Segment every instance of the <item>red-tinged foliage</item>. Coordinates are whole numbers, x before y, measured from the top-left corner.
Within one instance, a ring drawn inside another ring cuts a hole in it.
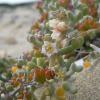
[[[36,81],[40,83],[44,83],[46,81],[45,74],[45,73],[44,69],[39,68],[35,68],[33,74],[34,72],[34,77]]]
[[[49,80],[54,78],[55,76],[55,72],[54,71],[47,68],[45,70],[45,75],[46,79],[48,79]]]

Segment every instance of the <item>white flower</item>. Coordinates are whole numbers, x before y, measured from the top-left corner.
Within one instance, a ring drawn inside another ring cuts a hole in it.
[[[52,28],[56,28],[57,25],[60,21],[56,19],[53,19],[49,21],[49,26]]]
[[[67,24],[66,26],[65,22],[55,19],[53,19],[49,21],[49,26],[54,29],[59,30],[57,31],[63,32],[67,30]]]
[[[51,35],[52,39],[59,40],[61,35],[61,32],[60,32],[56,30],[52,30],[53,33]]]
[[[44,45],[42,47],[42,53],[43,53],[49,57],[50,57],[55,53],[57,53],[58,49],[57,51],[56,43],[52,43],[47,41],[44,41]]]
[[[59,22],[57,25],[57,29],[62,32],[67,30],[67,24],[66,26],[65,22]]]

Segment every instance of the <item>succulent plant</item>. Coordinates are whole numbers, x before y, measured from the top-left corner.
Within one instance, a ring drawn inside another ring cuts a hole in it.
[[[77,87],[74,86],[74,82],[73,75],[74,73],[78,73],[85,69],[89,69],[90,68],[97,57],[100,57],[99,52],[100,54],[100,49],[97,44],[96,46],[94,41],[98,38],[100,38],[100,27],[98,9],[98,3],[96,3],[100,1],[88,0],[44,0],[43,2],[39,2],[37,5],[37,9],[39,9],[41,16],[40,14],[40,19],[36,22],[35,22],[31,28],[28,40],[33,45],[33,49],[30,53],[30,60],[28,56],[23,57],[22,61],[17,61],[16,64],[9,69],[12,75],[6,87],[10,92],[9,93],[5,93],[1,88],[0,90],[1,94],[0,96],[6,98],[8,97],[14,99],[12,98],[31,100],[38,100],[39,96],[38,95],[38,99],[34,92],[40,89],[41,90],[41,94],[40,99],[42,100],[46,100],[48,96],[52,99],[55,98],[58,100],[66,100],[67,96],[66,97],[67,92],[73,93],[74,94],[78,92]],[[4,74],[4,70],[1,69]],[[3,89],[5,89],[5,86],[3,86]],[[13,88],[12,92],[11,88]]]

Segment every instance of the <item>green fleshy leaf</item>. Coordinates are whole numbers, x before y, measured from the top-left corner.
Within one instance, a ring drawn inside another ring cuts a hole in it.
[[[39,58],[37,58],[37,66],[42,67],[46,67],[45,58],[41,57]]]
[[[71,42],[72,47],[77,49],[83,46],[84,40],[84,38],[83,37],[79,37],[77,38],[73,38]]]

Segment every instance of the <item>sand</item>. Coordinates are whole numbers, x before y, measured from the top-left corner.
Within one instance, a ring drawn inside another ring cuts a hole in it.
[[[93,70],[89,70],[89,69],[84,70],[78,74],[74,75],[76,76],[75,86],[76,85],[78,89],[78,93],[75,95],[70,95],[68,100],[100,100],[100,58],[98,58],[96,62],[94,68],[93,66]]]
[[[20,56],[22,53],[27,51],[31,49],[31,45],[32,44],[28,43],[27,39],[27,35],[29,34],[30,27],[31,27],[33,22],[35,22],[38,18],[39,14],[37,10],[36,10],[32,4],[26,4],[28,5],[18,6],[13,7],[7,6],[0,6],[0,51],[4,51],[8,54],[15,57],[18,56]]]

